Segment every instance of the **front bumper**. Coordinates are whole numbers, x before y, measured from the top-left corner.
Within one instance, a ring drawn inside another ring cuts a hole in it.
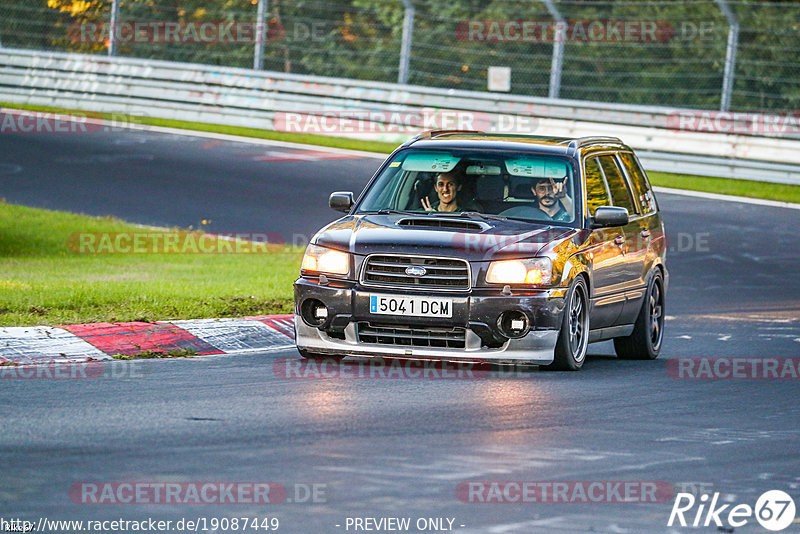
[[[499,289],[491,288],[474,289],[468,293],[436,294],[411,291],[366,288],[354,282],[332,280],[326,285],[320,285],[316,279],[300,278],[295,283],[295,333],[298,348],[312,353],[348,356],[420,358],[427,359],[480,361],[521,360],[544,365],[552,362],[563,313],[566,288],[520,292],[515,290],[512,295],[502,295]],[[448,297],[453,300],[452,318],[435,318],[396,316],[376,316],[369,313],[369,296],[378,294]],[[393,326],[417,330],[453,328],[463,332],[463,347],[417,346],[411,343],[363,342],[358,332],[364,325]],[[498,324],[499,315],[510,310],[523,312],[529,317],[530,329],[524,337],[511,338],[503,334]],[[301,315],[301,303],[311,298],[321,301],[328,308],[328,318],[319,326],[310,326]]]

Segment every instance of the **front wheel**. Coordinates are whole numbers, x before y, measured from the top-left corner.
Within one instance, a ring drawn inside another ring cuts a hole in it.
[[[650,279],[644,301],[632,333],[630,336],[614,339],[615,351],[620,359],[639,360],[652,360],[658,357],[663,339],[664,315],[664,296],[663,279],[661,273],[657,271]]]
[[[546,369],[573,371],[581,369],[586,357],[589,332],[589,318],[588,293],[585,281],[582,277],[578,277],[574,281],[567,293],[561,327],[556,344],[553,363],[547,366]]]

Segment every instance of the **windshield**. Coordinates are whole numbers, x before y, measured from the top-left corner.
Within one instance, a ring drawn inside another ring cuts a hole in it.
[[[574,201],[576,194],[572,165],[568,159],[521,152],[502,152],[442,150],[407,150],[398,153],[376,180],[360,204],[357,213],[384,211],[391,212],[395,211],[442,216],[452,215],[473,216],[480,214],[549,223],[573,223],[575,219]]]

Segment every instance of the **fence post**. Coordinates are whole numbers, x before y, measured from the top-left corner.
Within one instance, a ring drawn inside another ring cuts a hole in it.
[[[738,43],[739,24],[737,19],[725,0],[715,0],[727,20],[729,24],[724,72],[720,108],[721,111],[729,111],[731,103],[732,93],[734,78],[736,55]]]
[[[266,17],[268,0],[258,0],[257,11],[256,34],[254,52],[253,70],[263,70],[263,62],[265,43],[267,36],[267,32]]]
[[[121,0],[112,0],[110,18],[110,28],[108,54],[110,56],[115,56],[117,51],[117,35],[118,37],[117,27],[119,16],[119,5]]]
[[[398,84],[407,84],[408,80],[410,56],[411,49],[415,10],[411,0],[403,0],[405,10],[404,17],[402,38],[401,51],[398,72]]]
[[[561,25],[565,25],[565,21],[563,17],[556,7],[552,0],[542,0],[548,11],[555,21],[556,25],[556,30],[554,33],[554,39],[551,66],[550,83],[548,97],[555,99],[559,98],[560,90],[564,43],[563,34],[557,30]]]

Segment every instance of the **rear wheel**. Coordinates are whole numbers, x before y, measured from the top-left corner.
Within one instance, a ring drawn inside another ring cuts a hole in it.
[[[345,357],[341,355],[336,355],[316,353],[311,352],[307,350],[298,348],[299,353],[303,358],[315,360],[330,360],[339,361]]]
[[[657,271],[650,280],[642,307],[636,321],[634,329],[630,336],[614,339],[615,351],[620,359],[641,360],[651,360],[657,358],[662,344],[664,321],[664,301],[663,278],[661,273]]]
[[[553,363],[546,367],[547,369],[574,371],[579,370],[585,361],[588,343],[589,325],[588,292],[583,277],[579,277],[574,280],[567,294],[561,327],[556,344]]]

